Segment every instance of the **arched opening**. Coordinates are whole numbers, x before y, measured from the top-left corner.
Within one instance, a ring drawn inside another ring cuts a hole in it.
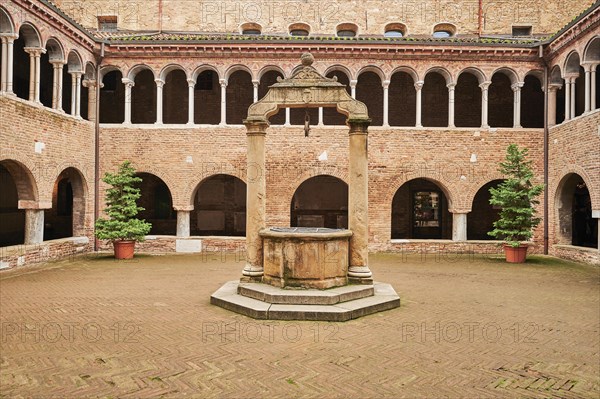
[[[134,80],[134,85],[131,90],[131,122],[135,124],[150,124],[156,122],[156,95],[157,91],[153,73],[148,69],[144,69],[135,74]]]
[[[589,189],[581,176],[577,174],[571,174],[564,177],[559,187],[556,199],[557,203],[556,210],[558,214],[557,233],[557,241],[562,244],[567,244],[585,247],[597,248],[598,244],[598,219],[592,217],[592,204]]]
[[[346,116],[339,113],[335,107],[327,107],[323,109],[323,125],[329,125],[344,126],[346,122]],[[347,74],[342,71],[338,70],[334,70],[327,73],[325,77],[330,78],[336,77],[338,82],[344,85],[348,94],[351,94],[350,84],[350,80]]]
[[[163,90],[163,124],[184,124],[188,122],[188,110],[189,106],[188,95],[188,88],[187,77],[184,71],[179,69],[175,69],[167,74],[165,78],[165,84]]]
[[[55,88],[58,82],[55,82],[54,75],[54,67],[53,63],[65,63],[62,47],[56,39],[50,38],[45,45],[46,52],[41,54],[40,61],[40,100],[43,105],[47,107],[52,107],[53,103],[53,97]]]
[[[415,126],[416,120],[416,92],[413,78],[408,72],[398,71],[392,75],[390,82],[388,95],[389,107],[389,124],[392,126]]]
[[[561,75],[561,71],[558,65],[552,68],[550,75],[550,84],[557,87],[556,94],[556,124],[559,124],[563,122],[565,117],[565,87],[563,79]]]
[[[448,209],[448,201],[441,187],[429,180],[418,178],[404,183],[395,193],[392,203],[392,228],[391,235],[392,239],[452,239],[452,216]]]
[[[358,80],[356,88],[356,99],[362,102],[367,106],[369,117],[372,119],[371,126],[383,126],[383,91],[382,82],[379,75],[372,71],[365,71],[358,76]]]
[[[296,190],[292,199],[291,206],[291,219],[290,223],[291,227],[318,227],[344,229],[348,229],[348,185],[343,181],[336,177],[328,175],[320,175],[308,179],[301,184]]]
[[[75,51],[71,51],[68,56],[66,67],[63,70],[64,77],[63,78],[63,109],[71,114],[74,114],[72,100],[74,93],[72,92],[73,88],[73,83],[76,83],[76,78],[75,74],[81,74],[79,81],[80,86],[78,90],[80,94],[79,104],[75,104],[75,108],[79,105],[80,114],[84,115],[81,113],[84,103],[87,110],[87,89],[82,87],[84,70],[81,58]]]
[[[489,123],[490,127],[514,127],[514,117],[513,113],[514,105],[514,94],[511,86],[512,84],[510,77],[502,72],[497,72],[492,77],[491,84],[488,90],[488,105]]]
[[[530,74],[525,77],[524,84],[521,90],[521,125],[525,128],[544,128],[544,93],[542,89],[542,83],[538,77]]]
[[[194,122],[198,124],[211,124],[215,125],[221,123],[221,92],[218,75],[215,71],[208,69],[199,73],[196,79],[196,83],[194,89]]]
[[[270,88],[268,87],[278,82],[277,81],[278,76],[279,77],[283,78],[283,74],[276,70],[271,70],[266,72],[261,76],[259,85],[258,90],[258,96],[259,100],[263,98],[267,93]],[[285,108],[280,108],[277,114],[270,117],[269,121],[271,125],[283,125],[285,122]]]
[[[468,72],[464,72],[459,75],[455,89],[455,127],[481,127],[481,112],[482,108],[481,103],[481,91],[478,78],[473,74]]]
[[[34,179],[31,173],[24,165],[19,162],[11,160],[2,160],[0,164],[0,199],[0,247],[22,244],[24,243],[25,223],[25,209],[19,209],[18,201],[35,201],[37,191]]]
[[[13,71],[14,87],[14,93],[20,98],[28,100],[30,96],[30,92],[33,88],[30,87],[30,75],[30,56],[25,50],[25,48],[41,48],[41,41],[38,33],[34,27],[28,24],[21,25],[19,32],[19,36],[14,43],[14,66]]]
[[[52,208],[44,211],[44,240],[50,240],[68,237],[85,235],[85,188],[82,177],[79,171],[74,168],[66,168],[58,177],[55,182],[52,195]]]
[[[150,234],[157,235],[176,235],[176,213],[173,208],[171,193],[168,187],[164,181],[158,177],[149,173],[142,172],[135,175],[141,178],[142,182],[138,183],[137,186],[140,190],[141,197],[138,199],[137,204],[145,209],[138,214],[139,219],[144,219],[152,224]]]
[[[191,215],[191,235],[240,236],[245,236],[246,232],[246,184],[240,179],[232,175],[219,174],[206,179],[198,186],[194,199],[194,210]]]
[[[494,238],[488,235],[488,232],[493,230],[493,223],[498,220],[501,209],[499,207],[491,205],[489,201],[491,197],[490,188],[497,188],[502,181],[503,180],[496,180],[489,182],[479,189],[473,200],[471,211],[467,215],[467,240],[493,240]]]
[[[226,108],[226,123],[240,125],[247,116],[248,108],[253,102],[253,89],[252,78],[249,72],[242,70],[237,70],[230,75],[226,90]]]
[[[582,66],[578,66],[578,74],[575,80],[575,115],[573,116],[578,116],[583,114],[585,110],[585,72]]]
[[[100,123],[112,123],[116,124],[124,122],[125,88],[122,82],[122,73],[118,70],[112,70],[104,75],[102,79],[103,86],[100,90],[100,112],[99,119]]]
[[[447,82],[444,76],[437,72],[429,72],[425,77],[422,92],[422,124],[426,127],[448,127],[448,108],[449,104]]]
[[[598,76],[599,72],[598,73],[600,62],[600,36],[597,36],[591,40],[586,47],[584,54],[584,62],[596,64],[596,68],[594,72],[591,72],[596,75],[595,82],[596,85],[595,90],[595,108],[600,108],[600,80]]]
[[[3,223],[0,223],[0,247],[23,244],[24,240],[25,222],[25,211],[17,208],[19,199],[17,187],[13,177],[6,167],[0,163],[0,190],[2,194],[0,197],[0,219]]]

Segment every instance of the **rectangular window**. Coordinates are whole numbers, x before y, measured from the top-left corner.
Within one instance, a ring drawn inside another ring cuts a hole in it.
[[[524,37],[531,36],[532,34],[532,26],[513,26],[512,29],[512,36],[515,37]]]
[[[97,17],[98,23],[98,28],[100,31],[104,31],[111,32],[117,31],[117,16],[109,15],[111,16],[99,16]]]

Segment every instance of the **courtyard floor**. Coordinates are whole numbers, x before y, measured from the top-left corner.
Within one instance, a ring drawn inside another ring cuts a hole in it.
[[[509,265],[500,260],[481,257],[443,257],[412,255],[374,254],[369,259],[376,280],[392,284],[402,299],[401,308],[342,323],[256,321],[209,304],[209,296],[225,282],[239,278],[244,264],[234,254],[140,256],[133,260],[117,262],[106,255],[93,255],[0,273],[0,397],[72,398],[93,397],[311,398],[523,397],[598,398],[600,394],[600,268],[536,256],[526,265]]]

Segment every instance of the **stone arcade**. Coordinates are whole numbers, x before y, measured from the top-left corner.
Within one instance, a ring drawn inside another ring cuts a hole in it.
[[[266,173],[257,173],[248,180],[246,237],[247,263],[240,283],[233,281],[226,284],[210,297],[213,304],[259,319],[343,321],[400,306],[400,299],[390,284],[374,283],[368,265],[368,126],[370,122],[366,105],[348,95],[344,86],[335,79],[322,77],[312,66],[314,59],[310,53],[302,54],[302,66],[288,79],[284,79],[271,86],[264,98],[250,106],[246,120],[248,147],[247,162],[249,170],[266,171],[264,138],[270,117],[276,114],[280,108],[299,108],[334,107],[346,116],[349,127],[349,230],[266,228]],[[326,288],[333,288],[327,291],[319,291]]]

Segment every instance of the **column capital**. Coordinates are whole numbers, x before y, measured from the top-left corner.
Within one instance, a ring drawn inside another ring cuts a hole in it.
[[[389,88],[390,82],[390,80],[383,80],[382,83],[382,87],[385,89]]]
[[[548,91],[550,92],[554,92],[561,89],[563,86],[562,84],[552,83],[548,85]]]
[[[86,79],[82,81],[82,85],[87,88],[95,88],[97,84],[97,81],[93,79]]]
[[[188,87],[194,87],[196,85],[196,81],[193,79],[189,78],[187,79]]]
[[[524,85],[524,82],[517,82],[511,85],[511,89],[515,92],[520,90]]]
[[[452,82],[450,83],[449,83],[445,86],[447,87],[449,91],[451,91],[455,90],[456,84],[457,83]]]
[[[424,84],[424,81],[418,81],[414,83],[414,86],[416,91],[420,91],[422,88]]]
[[[478,85],[482,91],[487,90],[492,83],[491,81],[485,81]]]
[[[262,136],[266,135],[266,130],[269,124],[266,120],[244,120],[243,122],[247,129],[247,136]]]
[[[165,81],[159,78],[155,79],[155,82],[157,87],[161,87],[162,89],[163,85],[164,87]]]
[[[194,205],[185,205],[179,206],[173,205],[173,209],[176,211],[181,212],[190,212],[194,210]]]
[[[52,207],[52,201],[47,201],[25,200],[19,200],[18,203],[18,209],[31,209],[36,210],[51,209]]]
[[[349,85],[351,88],[355,88],[357,86],[358,80],[351,80],[349,81]]]
[[[82,76],[83,74],[84,73],[80,71],[76,71],[74,72],[69,72],[69,74],[76,78],[78,78]]]
[[[53,68],[58,68],[62,69],[66,63],[64,61],[60,60],[52,60],[48,61],[53,65]]]
[[[126,85],[126,86],[130,88],[134,86],[135,86],[135,82],[128,78],[122,78],[122,83]]]
[[[260,81],[256,79],[254,79],[253,78],[252,83],[254,87],[258,87],[260,83]]]
[[[220,80],[219,78],[219,83],[221,87],[227,87],[228,83],[227,79],[221,78]]]
[[[24,50],[27,53],[31,56],[38,57],[40,57],[42,53],[44,54],[48,51],[44,48],[36,47],[25,47]]]
[[[3,42],[5,41],[9,43],[15,42],[13,41],[17,39],[18,39],[18,35],[15,33],[0,33],[0,38]]]
[[[368,126],[370,125],[371,121],[370,119],[367,120],[364,119],[360,120],[350,120],[349,119],[348,124],[350,128],[349,131],[349,135],[367,135],[368,133]]]
[[[473,209],[461,208],[452,208],[447,211],[453,214],[467,214],[471,212],[472,210]]]

